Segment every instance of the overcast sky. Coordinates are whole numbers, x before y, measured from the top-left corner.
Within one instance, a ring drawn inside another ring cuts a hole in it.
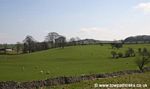
[[[92,38],[100,40],[114,40],[123,39],[129,36],[140,35],[150,35],[150,0],[0,0],[0,43],[11,43],[22,42],[26,35],[30,35],[34,37],[37,41],[43,41],[48,32],[57,32],[62,35],[66,36],[68,38],[77,36],[81,38]]]

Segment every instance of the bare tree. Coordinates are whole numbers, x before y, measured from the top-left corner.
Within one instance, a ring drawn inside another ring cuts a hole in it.
[[[78,37],[75,37],[76,42],[77,41],[82,40]]]
[[[55,32],[52,32],[48,33],[48,34],[45,39],[45,41],[53,42],[54,43],[56,38],[60,35],[59,34]]]
[[[28,53],[28,46],[25,42],[23,45],[23,53]]]
[[[71,39],[70,37],[69,43],[70,41],[70,45],[77,45],[77,41],[81,40],[80,39],[79,37],[72,37]]]
[[[23,40],[24,44],[24,49],[30,53],[30,52],[34,52],[35,50],[35,42],[36,42],[33,37],[28,35],[29,36],[25,36],[27,37]]]
[[[55,43],[55,39],[59,37],[59,34],[55,32],[52,32],[48,33],[48,34],[45,39],[45,41],[50,43],[52,47],[56,46],[54,45]]]
[[[69,43],[70,41],[70,45],[76,45],[76,38],[72,37],[71,39],[70,37]]]

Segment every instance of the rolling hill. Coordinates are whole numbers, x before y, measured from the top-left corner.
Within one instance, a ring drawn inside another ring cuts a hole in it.
[[[123,41],[126,43],[149,43],[150,41],[150,36],[148,35],[139,35],[135,36],[128,37]]]
[[[121,70],[136,69],[137,69],[137,67],[134,62],[135,58],[135,57],[126,58],[112,59],[111,56],[110,51],[112,50],[110,45],[107,44],[103,46],[98,45],[94,45],[74,46],[66,47],[63,49],[59,48],[51,49],[44,51],[37,52],[28,54],[14,55],[0,55],[0,71],[1,69],[0,77],[0,81],[8,81],[12,80],[19,81],[26,81],[39,80],[60,76],[77,76],[85,74],[90,74],[99,73],[112,72]],[[123,51],[127,49],[129,47],[131,47],[136,50],[140,47],[143,48],[143,47],[150,48],[150,44],[139,44],[133,45],[135,44],[130,44],[128,45],[124,45],[124,47],[115,51]]]

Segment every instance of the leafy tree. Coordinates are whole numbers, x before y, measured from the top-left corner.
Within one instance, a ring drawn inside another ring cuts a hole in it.
[[[139,54],[136,58],[137,60],[135,62],[140,70],[143,72],[144,70],[143,69],[146,64],[150,63],[150,52],[146,50],[148,49],[144,48],[140,54],[139,52]]]

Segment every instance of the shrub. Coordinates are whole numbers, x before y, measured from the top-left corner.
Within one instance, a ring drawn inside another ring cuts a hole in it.
[[[142,51],[142,49],[140,48],[138,48],[138,53],[141,53]]]
[[[127,49],[125,52],[125,57],[130,57],[130,53]]]
[[[125,51],[125,57],[134,57],[135,55],[135,53],[133,49],[131,48],[127,48],[129,49]]]
[[[128,49],[130,56],[133,56],[131,57],[135,56],[135,53],[133,49],[132,48],[128,48]]]
[[[144,49],[140,52],[139,51],[139,55],[135,58],[137,59],[135,62],[140,70],[143,72],[143,69],[146,64],[150,63],[150,53],[146,48],[142,48]]]
[[[123,44],[121,43],[111,43],[112,49],[117,48],[118,49],[123,47]]]
[[[119,52],[118,55],[118,57],[123,57],[123,53],[121,52]]]
[[[113,58],[117,58],[117,53],[115,51],[111,51],[112,57]]]

